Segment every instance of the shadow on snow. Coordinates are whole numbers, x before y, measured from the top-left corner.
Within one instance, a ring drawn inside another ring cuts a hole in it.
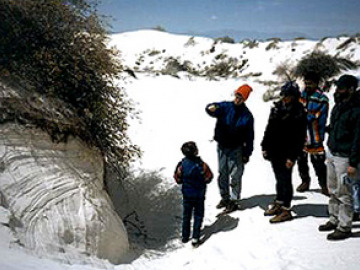
[[[300,204],[292,206],[292,211],[296,214],[295,218],[301,218],[310,216],[322,218],[328,217],[327,204]],[[275,195],[273,194],[268,195],[264,194],[265,195],[256,195],[249,198],[243,199],[241,201],[241,206],[242,210],[250,209],[258,206],[265,211],[269,207],[267,206],[274,201]],[[304,196],[294,196],[292,201],[304,200],[308,198]]]

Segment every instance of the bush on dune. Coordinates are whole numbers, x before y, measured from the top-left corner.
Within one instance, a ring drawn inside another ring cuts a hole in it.
[[[122,167],[126,167],[132,158],[139,154],[138,148],[132,145],[126,133],[127,129],[127,117],[132,111],[132,107],[126,99],[121,88],[115,84],[122,69],[121,63],[116,60],[117,52],[112,48],[107,48],[107,33],[103,18],[96,13],[96,1],[78,0],[69,1],[55,0],[19,0],[15,1],[7,0],[0,0],[0,15],[1,19],[0,30],[0,80],[3,84],[20,86],[24,93],[36,93],[37,97],[53,100],[58,104],[57,110],[64,115],[72,115],[80,121],[73,121],[68,118],[70,124],[65,128],[60,123],[56,125],[55,119],[50,126],[49,121],[43,119],[41,113],[32,113],[25,101],[12,108],[15,115],[49,132],[51,136],[59,141],[65,141],[68,135],[79,137],[90,145],[99,148],[108,164]]]

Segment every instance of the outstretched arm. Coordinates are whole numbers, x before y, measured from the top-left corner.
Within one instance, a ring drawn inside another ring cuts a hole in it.
[[[217,117],[221,114],[222,110],[222,108],[221,103],[211,103],[207,105],[205,109],[208,114],[213,117]]]

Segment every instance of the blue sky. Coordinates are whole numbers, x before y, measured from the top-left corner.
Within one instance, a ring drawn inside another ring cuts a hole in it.
[[[214,37],[219,37],[227,35],[235,39],[250,38],[269,38],[273,37],[290,38],[298,37],[319,38],[327,36],[336,36],[340,34],[354,34],[360,32],[360,0],[177,0],[102,0],[99,10],[101,14],[110,15],[114,18],[110,22],[113,32],[121,32],[153,28],[157,26],[161,26],[171,33],[181,33]]]

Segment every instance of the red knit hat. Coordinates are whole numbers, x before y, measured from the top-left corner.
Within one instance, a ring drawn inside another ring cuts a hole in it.
[[[238,94],[240,94],[243,98],[245,102],[248,98],[252,89],[249,85],[245,84],[241,86],[236,90],[235,91],[235,95]]]

